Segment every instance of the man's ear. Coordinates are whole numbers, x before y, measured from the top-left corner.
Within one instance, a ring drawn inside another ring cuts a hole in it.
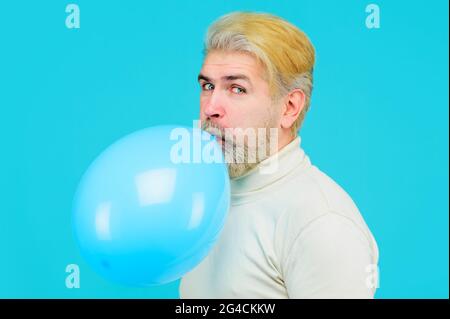
[[[291,127],[294,123],[305,106],[306,97],[304,93],[301,89],[294,89],[286,96],[281,121],[281,127],[286,129]]]

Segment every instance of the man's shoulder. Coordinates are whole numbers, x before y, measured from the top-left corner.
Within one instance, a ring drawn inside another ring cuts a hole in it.
[[[315,166],[312,165],[305,170],[294,176],[285,186],[290,189],[289,199],[286,201],[281,213],[278,218],[276,225],[275,237],[282,243],[285,243],[294,240],[306,229],[311,226],[315,227],[329,223],[339,223],[349,225],[370,240],[371,234],[357,206],[348,193],[330,177],[324,173]]]
[[[297,171],[283,186],[284,192],[288,197],[285,202],[286,204],[286,210],[297,212],[310,212],[306,216],[302,216],[303,219],[315,218],[327,211],[332,211],[351,215],[359,210],[348,193],[334,180],[314,165],[309,166]]]

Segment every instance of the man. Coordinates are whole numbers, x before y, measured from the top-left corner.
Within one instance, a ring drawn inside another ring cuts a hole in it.
[[[202,127],[216,136],[225,153],[233,159],[228,165],[231,185],[231,205],[226,222],[217,242],[207,257],[180,281],[180,298],[373,298],[377,284],[378,248],[358,209],[346,192],[310,162],[309,158],[300,147],[300,138],[297,134],[310,104],[314,58],[314,49],[305,34],[287,21],[272,15],[260,13],[236,12],[222,17],[209,28],[205,43],[205,58],[198,79],[201,87],[200,108]],[[245,132],[267,128],[265,135],[253,134],[237,141]],[[275,135],[277,146],[274,153],[268,145]],[[249,142],[256,136],[256,143]],[[263,146],[263,152],[256,151]]]

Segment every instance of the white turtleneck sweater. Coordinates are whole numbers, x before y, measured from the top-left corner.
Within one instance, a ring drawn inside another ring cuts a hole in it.
[[[223,229],[216,243],[206,258],[182,278],[179,289],[181,298],[373,298],[377,284],[378,248],[372,235],[354,203],[347,193],[329,177],[312,164],[300,146],[299,136],[274,155],[268,158],[243,176],[231,180],[231,198],[230,209]]]

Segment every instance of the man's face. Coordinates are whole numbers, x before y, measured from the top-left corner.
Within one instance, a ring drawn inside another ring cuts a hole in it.
[[[203,128],[215,135],[222,137],[226,130],[226,137],[232,128],[233,130],[234,141],[217,139],[223,147],[226,142],[233,145],[232,150],[225,148],[225,153],[233,151],[233,158],[246,159],[249,151],[257,151],[252,149],[254,144],[260,146],[262,142],[267,142],[269,137],[257,139],[256,143],[248,143],[249,136],[245,136],[244,143],[239,144],[236,137],[244,131],[254,130],[256,137],[264,129],[268,136],[270,132],[269,128],[280,128],[280,107],[274,104],[271,98],[268,82],[264,78],[264,69],[253,56],[245,53],[212,51],[206,57],[199,75],[199,83],[201,87],[200,104],[200,118]],[[256,161],[252,163],[246,160],[242,163],[229,163],[229,169],[230,177],[239,177],[265,158],[258,155]]]

